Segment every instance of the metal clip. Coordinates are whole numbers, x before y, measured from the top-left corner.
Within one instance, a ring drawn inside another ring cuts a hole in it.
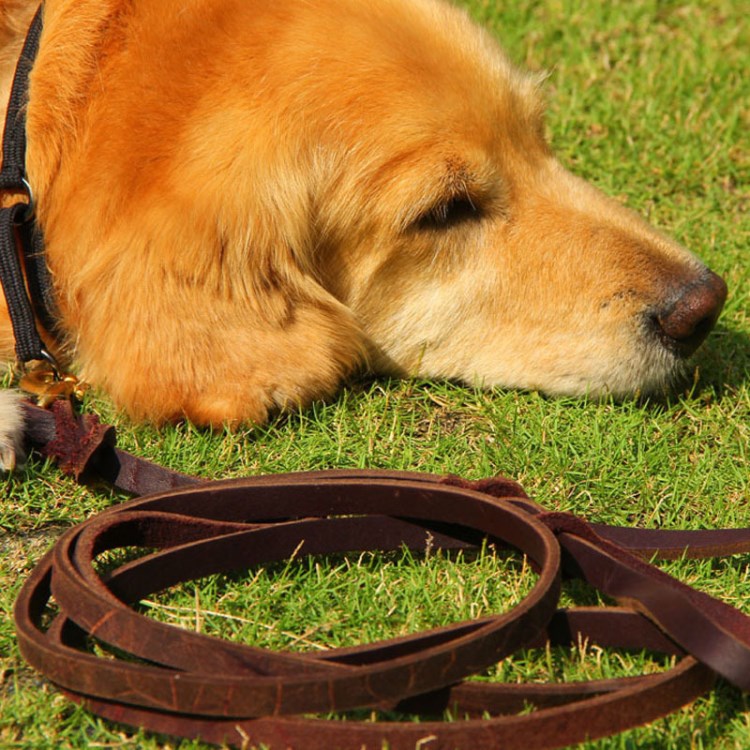
[[[30,221],[35,217],[36,209],[36,204],[33,192],[31,186],[26,178],[22,176],[21,181],[27,193],[28,201],[23,218],[23,222]]]
[[[41,408],[47,408],[56,400],[61,398],[82,400],[87,389],[88,385],[80,381],[72,374],[60,372],[53,358],[48,359],[35,360],[27,364],[24,374],[20,377],[19,386],[23,391],[36,397],[37,403]]]

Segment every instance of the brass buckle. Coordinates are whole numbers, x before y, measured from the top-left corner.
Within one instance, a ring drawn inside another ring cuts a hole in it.
[[[82,400],[87,389],[88,385],[80,381],[75,375],[61,372],[52,356],[48,355],[48,359],[34,360],[24,365],[24,371],[19,380],[19,388],[27,393],[36,397],[37,404],[43,408],[47,408],[56,400],[61,398]]]

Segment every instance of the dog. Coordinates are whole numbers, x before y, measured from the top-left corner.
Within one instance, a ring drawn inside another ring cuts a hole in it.
[[[662,390],[673,382],[714,324],[725,300],[726,284],[691,253],[560,165],[545,139],[541,76],[516,69],[491,35],[445,0],[286,0],[189,0],[134,3],[118,0],[44,0],[44,31],[31,75],[27,119],[27,167],[59,311],[54,331],[45,332],[49,347],[135,419],[158,423],[186,419],[200,425],[265,422],[270,414],[331,396],[354,371],[434,378],[560,394],[625,396]],[[0,0],[0,84],[7,89],[35,0]],[[13,341],[5,310],[0,309],[0,355],[12,360]],[[5,417],[6,456],[18,421]]]

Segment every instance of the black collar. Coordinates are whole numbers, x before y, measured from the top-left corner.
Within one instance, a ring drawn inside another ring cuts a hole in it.
[[[34,219],[33,197],[26,176],[25,160],[26,148],[26,121],[25,112],[28,99],[29,75],[37,53],[42,27],[42,9],[40,5],[31,24],[16,68],[6,116],[2,148],[3,159],[0,174],[0,192],[26,195],[27,199],[7,208],[0,209],[0,282],[4,291],[15,338],[17,360],[24,364],[33,360],[47,360],[56,367],[40,336],[36,324],[35,313],[44,326],[51,330],[53,303],[50,277],[44,258],[44,248],[42,235]]]

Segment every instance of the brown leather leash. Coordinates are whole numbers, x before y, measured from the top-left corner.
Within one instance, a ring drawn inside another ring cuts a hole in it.
[[[710,689],[717,673],[744,691],[750,689],[750,620],[736,609],[685,585],[644,561],[648,558],[706,557],[750,551],[750,529],[703,531],[649,531],[590,524],[570,514],[545,512],[514,481],[500,477],[476,482],[417,473],[374,471],[326,471],[208,482],[169,471],[116,448],[113,430],[91,416],[79,416],[62,400],[50,411],[26,405],[29,440],[77,478],[103,480],[140,497],[110,509],[67,531],[34,570],[17,599],[14,615],[23,657],[75,701],[104,718],[158,732],[239,747],[441,749],[552,748],[612,734],[668,714]],[[183,581],[288,558],[298,551],[312,555],[425,548],[428,543],[435,548],[466,549],[488,541],[526,554],[539,577],[526,598],[512,611],[388,640],[318,653],[275,652],[225,641],[156,622],[132,608],[139,600]],[[645,650],[680,657],[674,666],[656,674],[565,684],[503,684],[464,680],[520,649],[583,641],[603,646]],[[577,576],[628,607],[557,610],[561,578]],[[416,714],[422,721],[316,720],[305,715],[364,707]],[[95,564],[104,553],[124,548],[144,553],[103,576]],[[109,656],[98,655],[90,640],[106,645]],[[459,718],[454,721],[436,720],[448,708]],[[48,623],[51,602],[59,613]]]

